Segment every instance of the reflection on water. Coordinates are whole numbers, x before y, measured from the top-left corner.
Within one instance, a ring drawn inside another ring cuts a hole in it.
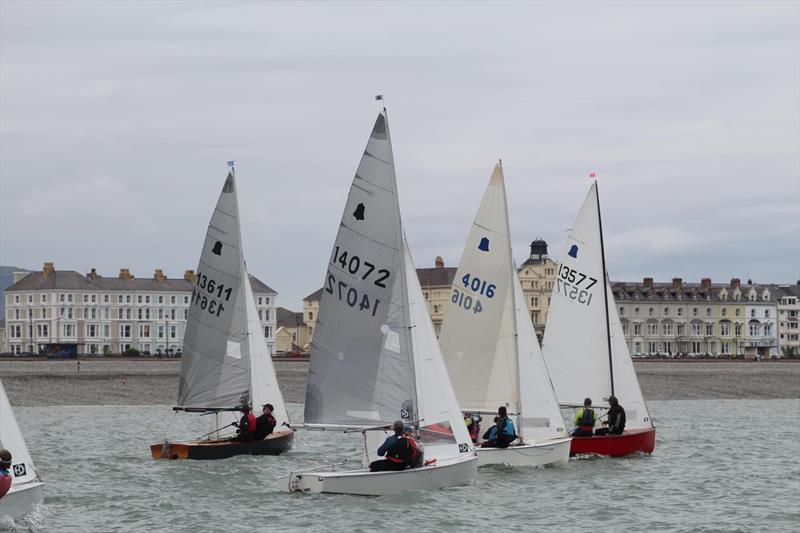
[[[148,446],[164,439],[194,438],[208,431],[207,417],[174,413],[166,406],[17,408],[16,412],[37,466],[47,484],[41,514],[14,526],[0,521],[0,529],[64,532],[258,530],[303,531],[459,531],[488,528],[511,531],[572,531],[583,529],[606,531],[795,531],[800,521],[800,426],[787,420],[785,414],[800,411],[800,400],[652,401],[650,407],[658,428],[656,454],[622,459],[572,459],[566,467],[542,469],[490,466],[479,469],[479,480],[472,486],[372,498],[366,497],[286,494],[286,474],[293,469],[348,459],[356,468],[361,462],[361,436],[327,432],[299,433],[294,450],[281,457],[237,457],[220,461],[153,461]],[[301,419],[302,405],[289,405],[294,420]]]

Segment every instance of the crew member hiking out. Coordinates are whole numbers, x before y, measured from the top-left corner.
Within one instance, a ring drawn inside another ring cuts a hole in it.
[[[373,461],[369,466],[371,472],[380,471],[397,471],[404,470],[409,466],[413,464],[417,454],[416,443],[413,438],[409,433],[404,433],[404,423],[398,420],[393,423],[394,435],[389,436],[377,450],[378,456],[385,456],[385,459]]]
[[[593,401],[589,398],[584,399],[584,407],[577,411],[574,421],[575,429],[571,432],[572,436],[582,437],[583,436],[591,437],[593,435],[594,427],[597,417],[596,413],[591,406]]]
[[[276,425],[276,420],[272,414],[274,407],[268,403],[263,405],[262,410],[262,414],[256,420],[254,436],[254,440],[262,440],[273,431]]]
[[[248,405],[246,405],[241,408],[242,416],[239,422],[232,424],[239,429],[238,430],[235,439],[241,441],[248,441],[253,440],[256,428],[256,419]]]

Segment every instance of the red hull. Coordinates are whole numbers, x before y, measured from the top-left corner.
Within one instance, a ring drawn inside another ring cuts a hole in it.
[[[570,455],[585,454],[592,454],[615,457],[620,457],[639,452],[652,453],[655,447],[655,438],[656,432],[655,428],[646,428],[648,429],[627,430],[621,435],[604,435],[588,437],[573,437],[570,450]]]

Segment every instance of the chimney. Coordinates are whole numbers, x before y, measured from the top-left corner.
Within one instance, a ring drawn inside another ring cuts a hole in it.
[[[95,268],[91,268],[90,272],[86,274],[86,277],[91,280],[95,280],[99,277],[100,277],[97,273]]]
[[[134,277],[130,272],[128,268],[120,268],[119,278],[127,281],[132,280]]]
[[[750,278],[748,278],[747,283],[748,285],[752,285],[753,283],[752,279]]]
[[[435,268],[444,268],[444,261],[442,257],[440,256],[436,256],[435,261]]]
[[[156,269],[154,273],[154,278],[158,283],[166,281],[167,278],[163,273],[162,269]]]
[[[704,289],[710,289],[711,287],[711,278],[702,278],[701,283],[701,288]]]
[[[652,288],[653,286],[653,278],[651,277],[647,277],[643,278],[643,286],[646,288]]]
[[[20,281],[26,277],[31,273],[29,272],[25,272],[15,271],[13,274],[13,283],[15,284]]]
[[[194,283],[196,279],[195,271],[191,270],[186,270],[184,276],[185,280],[191,282],[189,283]]]
[[[672,279],[672,287],[673,289],[677,289],[682,288],[682,278],[678,278],[676,277]]]
[[[51,262],[45,262],[43,268],[43,274],[44,278],[47,278],[50,274],[55,272],[54,264]]]
[[[740,288],[741,286],[741,282],[739,278],[732,278],[730,283],[730,287],[733,289]]]

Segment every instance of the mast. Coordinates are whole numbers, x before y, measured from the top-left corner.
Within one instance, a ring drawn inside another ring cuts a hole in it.
[[[606,324],[607,330],[607,342],[611,388],[611,394],[615,396],[614,385],[613,362],[612,353],[610,323],[608,303],[608,278],[605,259],[601,212],[599,200],[599,192],[597,184],[597,180],[594,181],[597,205],[599,229],[600,231],[600,239],[601,255],[603,275],[603,286]]]
[[[402,249],[400,256],[400,275],[401,289],[403,294],[407,296],[408,292],[405,259],[405,249],[406,245],[404,232],[402,228],[402,220],[399,207],[399,191],[397,185],[396,173],[392,146],[390,129],[388,121],[388,112],[385,104],[382,109],[385,117],[387,139],[389,148],[389,154],[391,159],[390,170],[395,189],[395,204],[397,207],[397,227],[399,234],[398,242]],[[413,352],[414,348],[412,342],[409,342],[410,355],[409,360],[412,380],[412,386],[414,401],[413,408],[415,412],[409,413],[410,420],[420,420],[420,413],[415,364]],[[409,301],[404,310],[406,326],[409,330],[416,325],[411,324],[411,318],[410,303]],[[376,95],[376,100],[383,101],[383,95]],[[417,431],[419,424],[415,424]],[[409,334],[408,339],[410,341],[411,337]]]
[[[511,244],[510,225],[504,176],[502,169],[502,161],[500,158],[498,162],[503,180],[503,197],[505,205],[505,213],[507,232],[507,239],[510,271],[508,272],[509,276],[509,283],[511,302],[514,337],[514,346],[517,395],[517,404],[515,407],[518,414],[518,426],[521,437],[524,437],[523,432],[523,422],[521,380],[519,344],[519,339],[518,326],[516,312],[516,294],[515,286],[516,280],[512,270],[516,268],[513,255],[513,248]]]

